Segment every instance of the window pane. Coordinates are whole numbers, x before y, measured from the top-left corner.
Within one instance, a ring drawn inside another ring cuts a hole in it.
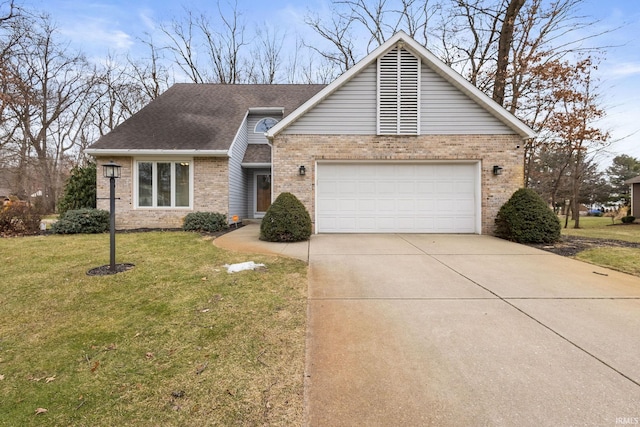
[[[152,206],[152,170],[153,164],[150,162],[139,162],[138,165],[138,206]]]
[[[182,207],[189,206],[189,162],[181,162],[175,164],[176,183],[175,184],[175,206]]]
[[[157,162],[157,206],[171,206],[171,163],[163,163]]]

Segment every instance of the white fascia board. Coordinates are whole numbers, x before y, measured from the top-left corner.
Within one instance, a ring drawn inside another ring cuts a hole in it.
[[[500,120],[524,138],[534,138],[537,134],[521,121],[473,85],[462,76],[409,36],[404,31],[400,31],[394,35],[330,84],[277,124],[266,133],[267,138],[271,140],[280,132],[331,94],[382,55],[402,41],[432,69],[446,80],[462,91]]]
[[[150,149],[146,150],[140,149],[91,149],[89,148],[84,150],[85,153],[95,157],[100,156],[172,156],[179,157],[183,156],[198,157],[229,157],[229,150],[184,150],[162,149]]]
[[[399,32],[372,52],[307,101],[278,123],[265,134],[270,141],[278,134],[292,123],[334,92],[374,61],[375,61],[381,52],[386,50],[393,46],[397,41],[405,33]]]
[[[247,110],[240,125],[237,130],[233,140],[230,146],[228,151],[229,155],[229,157],[231,157],[231,153],[233,153],[234,145],[235,145],[239,135],[241,132],[243,127],[245,127],[246,128],[248,116],[250,111],[248,110]]]
[[[443,62],[427,49],[411,38],[404,33],[400,32],[405,37],[401,37],[406,44],[427,63],[430,68],[486,109],[488,111],[524,138],[534,138],[537,134],[533,130],[499,104],[494,101],[487,95],[468,81],[461,75]]]

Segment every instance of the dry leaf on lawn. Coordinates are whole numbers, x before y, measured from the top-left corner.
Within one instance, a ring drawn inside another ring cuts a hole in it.
[[[48,410],[44,408],[37,408],[35,411],[35,415],[38,415],[43,414],[48,412]]]

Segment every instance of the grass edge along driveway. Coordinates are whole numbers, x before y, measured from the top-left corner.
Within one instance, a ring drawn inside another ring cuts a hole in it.
[[[609,239],[635,243],[640,243],[640,224],[635,223],[627,225],[618,222],[613,224],[611,218],[605,217],[580,217],[580,229],[573,229],[571,220],[568,227],[562,229],[562,236],[574,236],[604,240]],[[603,267],[609,268],[640,277],[640,248],[621,248],[609,247],[604,244],[602,246],[582,251],[575,256],[576,259]]]
[[[0,239],[0,259],[3,266],[0,298],[0,425],[301,425],[303,409],[304,346],[306,314],[306,263],[272,256],[235,254],[216,248],[207,237],[181,232],[126,233],[117,235],[117,261],[136,264],[132,270],[112,276],[90,277],[85,274],[88,269],[109,263],[109,235],[48,236]],[[250,260],[267,265],[265,270],[228,274],[222,265]]]

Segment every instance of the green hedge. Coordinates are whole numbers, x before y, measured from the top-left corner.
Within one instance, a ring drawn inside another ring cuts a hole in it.
[[[109,211],[97,209],[80,209],[76,210],[69,210],[62,214],[57,222],[52,225],[51,232],[55,234],[92,234],[103,233],[109,231],[110,225],[110,216]]]
[[[186,215],[183,222],[183,230],[187,231],[208,232],[216,232],[224,230],[228,228],[228,222],[225,214],[213,212],[194,212]]]

